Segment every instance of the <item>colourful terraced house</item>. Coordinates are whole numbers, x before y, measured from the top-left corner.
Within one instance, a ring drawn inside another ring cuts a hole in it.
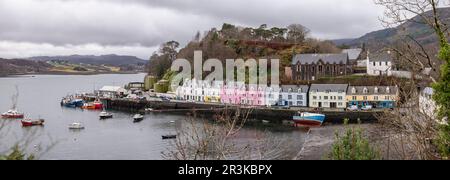
[[[396,106],[396,103],[399,99],[399,92],[398,87],[394,86],[349,86],[347,93],[347,98],[348,106],[358,106],[359,108],[370,105],[374,108],[378,109],[393,108]]]

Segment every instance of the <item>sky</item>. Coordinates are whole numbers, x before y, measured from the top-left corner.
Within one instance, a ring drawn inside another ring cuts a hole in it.
[[[34,56],[73,55],[71,54],[90,55],[115,54],[136,56],[147,60],[162,42],[173,40],[179,41],[183,45],[190,41],[198,31],[203,32],[207,31],[214,27],[219,28],[224,22],[243,26],[259,27],[262,23],[271,26],[285,27],[291,24],[301,24],[311,29],[312,37],[324,39],[357,38],[369,32],[383,28],[379,19],[383,14],[383,9],[373,3],[373,0],[0,0],[0,58],[24,58]]]

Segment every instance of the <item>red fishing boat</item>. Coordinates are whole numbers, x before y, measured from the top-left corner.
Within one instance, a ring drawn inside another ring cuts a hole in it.
[[[19,112],[15,110],[9,110],[9,111],[2,114],[1,117],[4,118],[9,118],[13,119],[24,118],[24,114]]]
[[[95,101],[92,103],[87,103],[82,106],[82,109],[97,110],[103,109],[103,105],[101,101],[95,100],[97,101]]]
[[[21,121],[23,127],[37,126],[41,126],[44,125],[45,120],[41,119],[37,120],[25,119]]]

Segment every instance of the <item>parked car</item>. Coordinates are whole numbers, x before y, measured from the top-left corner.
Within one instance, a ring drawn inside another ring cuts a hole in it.
[[[349,111],[358,111],[359,109],[357,105],[353,105],[349,107],[346,109]]]
[[[373,108],[373,106],[371,105],[365,105],[367,106],[363,106],[362,109],[362,110],[369,111],[367,110],[372,110]]]

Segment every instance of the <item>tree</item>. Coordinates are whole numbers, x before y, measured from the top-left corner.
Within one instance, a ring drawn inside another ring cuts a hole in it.
[[[381,159],[380,153],[373,148],[370,144],[368,139],[364,136],[361,128],[350,127],[346,130],[343,136],[339,135],[339,133],[336,133],[336,142],[332,146],[332,151],[329,157],[332,160],[377,160]],[[347,125],[348,120],[346,120]]]
[[[169,68],[171,67],[173,61],[176,60],[177,56],[177,48],[178,50],[180,44],[178,42],[174,41],[170,41],[165,43],[160,46],[159,53],[153,53],[148,64],[149,74],[161,79]]]
[[[298,43],[303,43],[307,36],[309,35],[310,31],[309,29],[304,26],[300,24],[292,24],[287,27],[288,31],[287,37],[291,42]]]
[[[437,61],[442,63],[439,77],[434,77],[429,74],[426,78],[432,81],[433,87],[435,91],[433,98],[436,102],[438,106],[438,114],[437,118],[431,117],[431,121],[440,121],[450,116],[450,74],[449,66],[450,60],[450,46],[448,42],[448,29],[440,16],[440,11],[439,7],[443,4],[436,0],[375,0],[375,3],[385,7],[385,18],[381,20],[388,26],[403,24],[407,22],[424,24],[431,28],[436,36],[439,42],[438,46],[433,48],[439,49]],[[425,128],[432,130],[429,136],[417,138],[418,141],[412,143],[420,145],[417,148],[424,149],[423,147],[430,151],[434,151],[434,148],[428,148],[430,145],[430,139],[434,140],[433,142],[438,148],[442,159],[448,159],[450,155],[450,129],[448,124],[441,124],[429,122],[425,120],[419,124],[430,124]],[[412,35],[406,35],[410,42],[404,42],[407,50],[401,50],[394,48],[391,49],[396,52],[399,57],[415,66],[419,67],[420,71],[428,68],[435,69],[433,61],[435,56],[431,54],[429,49],[420,44],[418,40],[414,39]],[[415,127],[403,125],[398,127],[403,127],[404,132],[420,134]],[[416,119],[414,112],[407,114],[402,111],[394,118],[402,118],[411,116],[412,119]],[[412,19],[410,17],[411,14],[417,17]],[[423,154],[433,154],[433,152],[427,152]],[[417,92],[410,97],[417,96]],[[422,158],[428,158],[431,156],[425,156]],[[418,82],[412,82],[418,84]]]

